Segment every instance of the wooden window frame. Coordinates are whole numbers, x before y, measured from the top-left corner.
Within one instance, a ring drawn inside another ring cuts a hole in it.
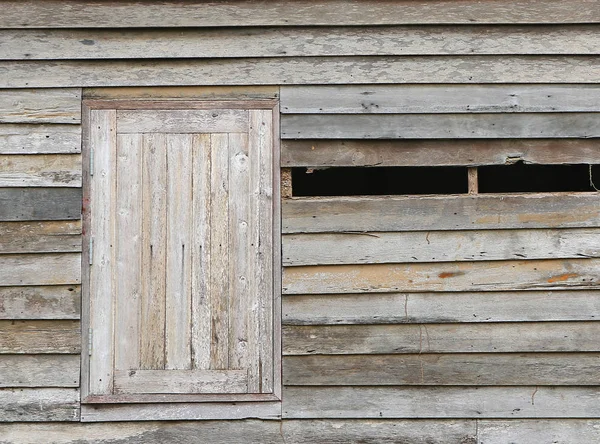
[[[273,419],[281,416],[282,382],[281,315],[281,231],[279,101],[275,99],[225,100],[214,99],[187,98],[181,99],[137,99],[118,100],[87,99],[82,101],[82,125],[83,197],[82,215],[83,233],[82,258],[82,311],[81,398],[82,410],[81,421],[144,420],[220,419],[238,419],[252,417]],[[272,197],[273,225],[272,229],[273,287],[273,392],[264,394],[142,394],[93,395],[89,393],[89,369],[91,352],[90,327],[90,258],[91,248],[90,225],[91,219],[90,166],[94,162],[89,140],[90,110],[109,110],[189,109],[218,109],[271,110],[273,114]]]

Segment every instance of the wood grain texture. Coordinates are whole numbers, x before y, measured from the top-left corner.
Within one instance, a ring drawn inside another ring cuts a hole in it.
[[[386,232],[347,234],[310,234],[284,235],[282,241],[284,266],[388,263],[441,262],[522,259],[582,258],[600,257],[600,230],[592,229],[566,229],[562,230],[541,229],[535,230],[432,231],[428,232]]]
[[[568,164],[585,163],[592,164],[600,162],[596,139],[521,139],[455,140],[341,140],[314,139],[310,140],[286,140],[282,142],[281,167],[356,166],[449,166],[462,165],[467,166],[512,164],[519,161],[536,164]]]
[[[281,108],[283,114],[387,114],[438,113],[513,113],[595,111],[599,109],[600,88],[590,85],[462,85],[458,86],[450,85],[370,85],[368,86],[285,86],[281,88]],[[440,42],[445,41],[446,34]]]
[[[439,354],[381,355],[319,356],[289,356],[284,359],[284,386],[344,386],[353,385],[370,386],[393,385],[442,386],[456,385],[465,386],[506,386],[527,385],[568,386],[597,385],[598,381],[597,375],[600,362],[600,354],[596,353],[591,354],[571,353],[566,354],[539,353],[535,354]]]
[[[76,355],[0,355],[0,387],[78,387],[80,381],[79,377],[80,369],[80,357]]]
[[[282,202],[282,233],[325,232],[403,231],[458,230],[479,230],[483,229],[596,227],[600,223],[599,196],[589,193],[558,193],[553,195],[545,194],[457,196],[430,196],[408,197],[390,196],[365,198],[361,197],[303,198],[289,199]]]
[[[21,421],[34,422],[57,421],[79,421],[79,390],[71,388],[16,389],[0,389],[0,404],[4,407],[0,412],[0,421],[5,422],[16,422]]]
[[[597,387],[555,387],[525,386],[523,387],[401,387],[319,387],[287,387],[284,391],[283,418],[479,418],[594,418],[598,416],[600,391]]]
[[[285,326],[283,330],[283,343],[284,355],[333,354],[392,354],[415,353],[505,353],[528,352],[575,352],[600,351],[596,338],[600,331],[599,322],[586,322],[505,323],[408,325],[308,326]]]
[[[0,255],[0,286],[41,285],[50,285],[79,284],[81,281],[81,255],[76,253],[63,253],[61,254],[36,254],[14,255]]]
[[[329,57],[242,59],[206,59],[141,61],[57,61],[50,64],[43,61],[8,61],[0,63],[0,88],[55,87],[149,86],[238,85],[328,84],[378,84],[395,83],[399,84],[434,83],[463,84],[498,83],[571,83],[594,84],[600,81],[600,61],[594,56],[459,56],[450,58],[443,56],[375,56],[371,57]]]
[[[170,87],[129,87],[125,88],[117,87],[113,88],[109,87],[105,88],[86,88],[83,92],[84,99],[92,99],[109,100],[113,99],[122,100],[150,100],[173,99],[202,100],[229,100],[233,101],[261,99],[277,99],[279,96],[279,86],[172,86]]]
[[[0,123],[46,123],[69,124],[79,124],[81,120],[81,89],[74,89],[4,90],[0,93]],[[4,54],[6,40],[1,37],[2,41],[2,54]]]
[[[81,339],[79,322],[70,320],[54,320],[50,321],[44,320],[12,321],[4,320],[0,322],[0,353],[5,354],[33,354],[37,353],[50,354],[63,353],[67,354],[80,353]]]
[[[600,294],[597,290],[565,291],[546,291],[504,292],[412,293],[378,293],[335,295],[290,295],[283,298],[283,325],[324,325],[422,323],[459,323],[504,322],[571,321],[600,320]]]
[[[77,285],[55,285],[51,286],[34,286],[0,287],[0,319],[79,319],[81,310],[81,287]]]
[[[188,109],[176,110],[118,110],[117,115],[117,129],[119,134],[134,133],[207,133],[230,132],[244,132],[248,130],[248,114],[247,110],[225,109],[195,110]]]
[[[594,114],[584,113],[555,113],[499,114],[488,113],[484,114],[372,114],[348,115],[344,114],[334,115],[283,115],[281,122],[282,139],[311,139],[315,138],[340,139],[440,139],[465,138],[485,139],[514,138],[581,138],[600,137],[600,117]]]
[[[81,236],[82,230],[80,221],[57,221],[35,222],[0,222],[0,254],[15,253],[44,253],[77,252],[81,252]]]
[[[0,188],[0,221],[61,220],[77,220],[81,218],[81,189],[77,188]]]
[[[484,29],[474,26],[448,27],[441,26],[403,27],[321,27],[210,29],[110,30],[0,30],[0,38],[3,42],[0,58],[7,60],[76,59],[195,58],[305,56],[396,55],[521,54],[597,54],[600,41],[593,25],[570,25],[561,27],[551,26],[489,26]]]
[[[82,182],[81,173],[82,168],[80,155],[0,155],[0,187],[81,187]]]
[[[55,124],[51,125],[45,124],[0,124],[0,154],[73,154],[81,152],[81,129],[78,125]]]
[[[600,440],[600,422],[596,420],[579,420],[575,419],[567,420],[559,420],[555,419],[549,420],[541,419],[537,420],[478,420],[478,444],[490,444],[511,442],[518,443],[534,442],[564,444],[583,444]]]
[[[7,12],[0,22],[0,28],[33,28],[56,27],[60,28],[99,27],[199,27],[252,26],[330,25],[334,23],[338,25],[430,24],[518,23],[595,23],[600,21],[600,15],[595,7],[595,0],[577,0],[568,6],[559,0],[549,0],[541,4],[532,0],[513,1],[509,7],[502,0],[493,0],[482,4],[468,0],[449,3],[440,0],[432,1],[353,1],[333,0],[317,3],[306,0],[291,3],[282,1],[255,4],[233,1],[196,4],[190,3],[169,2],[156,5],[148,1],[143,8],[118,2],[104,2],[90,5],[81,1],[67,5],[55,0],[38,4],[34,1],[21,2],[15,6],[5,1],[2,6]]]

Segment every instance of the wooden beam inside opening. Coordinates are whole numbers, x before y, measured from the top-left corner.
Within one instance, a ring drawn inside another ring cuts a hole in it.
[[[469,167],[468,170],[468,193],[471,194],[478,194],[478,167]]]

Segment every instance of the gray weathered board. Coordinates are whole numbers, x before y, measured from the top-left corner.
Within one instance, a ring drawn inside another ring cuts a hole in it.
[[[27,222],[0,222],[0,254],[15,253],[44,253],[77,252],[81,251],[81,225],[80,221],[29,221]]]
[[[31,90],[4,90],[0,92],[0,123],[45,123],[68,124],[79,124],[81,120],[81,89],[33,89]],[[7,41],[0,37],[0,58],[3,53]]]
[[[77,220],[81,218],[82,196],[82,192],[80,188],[0,188],[0,221],[31,221],[54,220]]]
[[[0,287],[0,319],[12,320],[23,319],[79,319],[81,310],[81,285],[51,285],[49,286],[24,286]]]
[[[56,124],[0,124],[0,154],[58,154],[81,153],[81,129],[78,125]]]
[[[81,155],[76,154],[66,155],[49,154],[39,155],[4,155],[0,154],[0,187],[81,187],[82,183],[81,172]]]

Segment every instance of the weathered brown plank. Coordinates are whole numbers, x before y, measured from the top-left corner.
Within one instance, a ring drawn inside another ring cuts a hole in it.
[[[510,138],[581,138],[600,137],[600,117],[593,113],[555,113],[499,114],[488,113],[484,114],[349,114],[328,115],[314,114],[283,115],[281,122],[281,134],[283,139],[325,138],[330,139],[435,139],[465,138],[487,139]]]
[[[596,387],[523,387],[376,387],[287,387],[284,391],[283,418],[481,418],[534,418],[538,417],[555,418],[596,418],[600,412],[600,390]]]
[[[546,419],[538,420],[478,420],[478,436],[480,444],[521,443],[536,442],[540,443],[575,444],[584,444],[600,441],[600,420],[580,420],[574,419],[568,420]]]
[[[81,152],[81,128],[75,125],[46,125],[24,124],[0,124],[0,154],[69,154]]]
[[[535,352],[575,352],[600,351],[597,336],[600,332],[600,322],[549,322],[545,323],[497,323],[463,324],[398,325],[320,326],[286,326],[283,330],[283,355],[330,354],[392,354],[415,353],[494,353]]]
[[[491,0],[483,4],[468,0],[462,0],[449,3],[441,0],[431,1],[375,1],[354,1],[332,0],[316,3],[306,0],[290,3],[285,1],[263,2],[257,4],[235,1],[194,3],[164,2],[158,5],[148,1],[142,6],[112,1],[99,3],[72,2],[68,5],[56,0],[41,3],[26,1],[15,4],[6,1],[2,2],[2,9],[7,11],[0,22],[0,28],[33,28],[56,27],[60,28],[97,27],[198,27],[253,26],[332,25],[349,25],[420,24],[527,23],[594,23],[600,21],[596,0],[576,0],[567,5],[559,0],[548,0],[541,3],[531,0],[517,0],[508,5],[503,0]]]
[[[144,61],[113,60],[109,61],[57,61],[50,64],[43,61],[8,61],[0,63],[0,88],[14,88],[131,86],[246,85],[314,84],[417,83],[477,84],[482,83],[580,83],[591,84],[600,82],[600,59],[591,56],[458,56],[450,58],[443,56],[382,56],[368,57],[351,57],[270,58],[256,59],[200,59]]]
[[[79,284],[81,281],[81,255],[77,253],[63,253],[61,254],[36,254],[14,255],[0,255],[0,286],[39,285],[48,285]]]
[[[81,120],[81,89],[43,89],[33,90],[3,90],[0,96],[0,123],[49,123],[78,124]],[[4,54],[5,46],[12,39],[4,40],[0,31],[0,40],[2,40],[2,54],[10,56],[10,51],[7,47],[8,54]]]
[[[47,421],[79,421],[79,393],[78,389],[68,388],[37,388],[35,389],[0,389],[0,404],[4,407],[0,412],[0,421],[5,422],[9,422],[24,421],[28,422]]]
[[[0,58],[7,60],[64,59],[182,58],[310,56],[473,54],[598,54],[600,39],[593,25],[572,25],[558,28],[554,26],[489,26],[484,29],[476,26],[448,27],[439,26],[409,27],[328,27],[233,29],[164,29],[147,31],[83,30],[0,30],[0,39],[3,43]]]
[[[366,86],[285,86],[281,88],[281,108],[283,114],[360,114],[465,113],[510,113],[594,111],[599,110],[600,88],[590,85],[428,85],[421,86],[393,85],[371,85]],[[446,35],[438,41],[445,42]]]
[[[82,182],[81,175],[81,156],[76,154],[74,155],[0,155],[0,187],[81,187]]]
[[[97,99],[108,100],[112,99],[121,100],[132,100],[148,99],[152,100],[169,99],[187,99],[197,101],[200,99],[213,101],[228,100],[234,101],[260,99],[277,99],[279,96],[279,86],[245,86],[182,86],[160,87],[134,87],[122,88],[118,87],[114,88],[109,87],[105,88],[86,88],[83,92],[84,99]]]
[[[580,321],[600,319],[600,291],[554,291],[501,292],[415,293],[383,293],[332,295],[290,295],[283,298],[283,315],[282,322],[286,325],[312,325],[426,323],[523,322],[546,321]]]
[[[412,231],[482,229],[594,227],[600,225],[600,196],[589,193],[558,193],[551,195],[547,194],[452,196],[430,196],[408,197],[393,196],[377,197],[347,197],[286,199],[282,203],[282,233],[354,232],[371,231]]]
[[[592,229],[567,229],[561,230],[542,229],[538,230],[508,230],[405,232],[386,232],[349,234],[335,233],[283,235],[282,241],[284,266],[387,263],[441,262],[518,259],[536,259],[600,257],[600,230]]]
[[[448,166],[463,165],[467,166],[511,164],[520,161],[537,164],[565,164],[586,163],[591,164],[600,163],[597,139],[536,139],[444,140],[367,140],[360,141],[346,140],[314,140],[286,140],[282,142],[281,167],[355,166]]]
[[[42,353],[63,353],[70,354],[79,352],[81,339],[79,325],[79,321],[66,320],[56,321],[37,320],[23,321],[3,321],[0,321],[0,353],[6,354],[7,353],[29,354]]]
[[[81,287],[78,285],[64,285],[60,286],[38,286],[0,287],[0,319],[79,319],[81,308]]]
[[[0,222],[0,254],[13,253],[47,253],[70,252],[77,252],[81,251],[81,225],[80,221],[48,221],[44,222]]]
[[[80,357],[76,355],[0,355],[0,387],[79,387]]]
[[[0,188],[0,221],[54,220],[77,220],[81,218],[81,189],[77,188]]]
[[[364,386],[393,385],[422,385],[426,386],[439,385],[475,385],[479,386],[530,385],[562,386],[567,385],[597,385],[600,354],[567,353],[569,354],[440,354],[379,355],[321,356],[289,356],[285,358],[283,367],[284,385],[317,386],[359,385]]]

